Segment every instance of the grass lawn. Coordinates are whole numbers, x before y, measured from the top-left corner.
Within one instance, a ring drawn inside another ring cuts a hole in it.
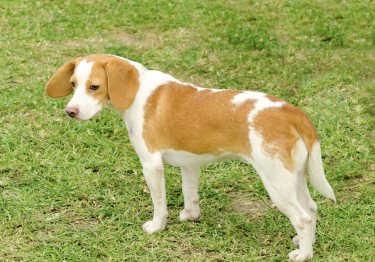
[[[169,73],[181,80],[210,88],[223,88],[260,91],[275,95],[304,110],[314,121],[320,137],[326,175],[335,192],[338,202],[337,206],[310,188],[310,192],[318,204],[317,239],[313,261],[375,261],[375,133],[374,129],[375,51],[375,2],[367,0],[357,1],[336,0],[302,1],[242,0],[233,1],[155,0],[125,1],[103,0],[28,0],[0,0],[0,261],[286,261],[287,254],[294,249],[290,238],[296,234],[289,220],[278,210],[274,209],[259,178],[250,165],[235,161],[210,164],[200,169],[200,190],[202,217],[195,222],[179,222],[178,215],[183,206],[180,170],[166,165],[166,177],[169,217],[166,231],[146,236],[140,226],[152,218],[153,208],[139,160],[129,141],[123,121],[117,113],[107,110],[87,122],[68,119],[64,111],[69,98],[51,99],[43,92],[47,81],[63,64],[77,57],[95,53],[114,54],[139,62],[149,68]]]

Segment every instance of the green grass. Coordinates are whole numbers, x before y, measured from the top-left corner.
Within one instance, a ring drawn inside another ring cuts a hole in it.
[[[268,195],[254,170],[247,164],[236,161],[212,164],[201,168],[200,189],[202,217],[196,222],[179,222],[178,215],[183,206],[180,172],[177,168],[166,166],[167,195],[170,215],[166,230],[152,235],[144,235],[140,225],[152,217],[153,208],[138,158],[129,141],[122,119],[114,112],[106,110],[90,121],[80,122],[68,119],[63,109],[70,98],[53,100],[44,93],[45,84],[61,65],[80,56],[96,53],[116,54],[140,62],[149,68],[164,71],[176,77],[205,87],[263,91],[280,97],[307,112],[314,121],[321,139],[325,171],[338,199],[337,206],[311,189],[312,195],[319,205],[317,236],[313,261],[375,261],[375,156],[374,106],[375,46],[375,3],[371,1],[221,1],[113,1],[48,1],[1,0],[0,8],[0,261],[286,261],[287,254],[294,249],[290,239],[295,233],[288,219],[277,210],[262,203],[268,203]],[[259,206],[250,209],[249,201]]]

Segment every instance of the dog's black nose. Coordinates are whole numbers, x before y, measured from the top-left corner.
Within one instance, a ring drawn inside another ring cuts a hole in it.
[[[73,108],[67,107],[69,108],[65,108],[67,109],[65,110],[68,116],[72,118],[73,118],[78,115],[79,111],[77,108]]]

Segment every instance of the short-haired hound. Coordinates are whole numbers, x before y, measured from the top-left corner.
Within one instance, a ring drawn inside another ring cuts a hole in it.
[[[251,163],[259,175],[273,202],[290,220],[297,233],[292,242],[300,248],[289,253],[290,260],[305,260],[313,257],[313,244],[315,240],[317,206],[310,196],[305,175],[308,167],[310,181],[314,188],[323,195],[335,201],[335,195],[325,176],[321,156],[321,150],[317,132],[311,119],[301,110],[274,96],[259,92],[202,88],[189,83],[182,82],[165,73],[147,69],[139,63],[118,56],[97,54],[78,58],[63,65],[46,85],[46,93],[53,98],[63,97],[75,92],[65,111],[69,117],[79,120],[87,120],[101,112],[102,108],[108,108],[118,111],[125,121],[130,140],[140,159],[147,184],[150,190],[154,208],[153,219],[143,225],[144,231],[149,234],[165,229],[168,215],[166,197],[163,162],[181,168],[184,200],[184,207],[179,216],[180,220],[193,220],[200,217],[198,186],[199,167],[210,162],[237,159]]]

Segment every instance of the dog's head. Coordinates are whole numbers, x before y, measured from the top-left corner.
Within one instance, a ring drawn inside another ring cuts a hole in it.
[[[91,118],[102,110],[103,104],[109,100],[115,109],[123,111],[130,107],[137,93],[139,84],[138,82],[139,74],[138,70],[126,60],[114,56],[106,55],[91,55],[83,58],[78,58],[62,66],[46,85],[46,92],[50,97],[57,98],[67,96],[74,91],[74,95],[67,105],[66,112],[69,117],[79,120],[86,120]]]

